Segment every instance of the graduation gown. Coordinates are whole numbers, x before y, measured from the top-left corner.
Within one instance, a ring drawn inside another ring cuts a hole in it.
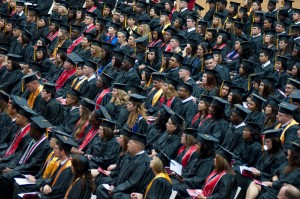
[[[175,134],[169,134],[168,132],[164,132],[155,143],[155,147],[156,147],[162,150],[166,155],[172,159],[175,158],[176,155],[181,145],[181,139],[179,135]]]
[[[122,74],[118,80],[117,79],[118,83],[129,84],[140,85],[140,81],[141,81],[139,76],[134,68],[133,68],[128,71]]]
[[[117,105],[113,103],[109,103],[105,105],[105,107],[110,116],[111,116],[112,120],[116,121],[118,120],[121,113],[121,111],[124,107],[125,109],[124,105]],[[107,97],[103,99],[102,101],[102,103],[104,99],[106,101],[109,97],[109,95],[107,94],[103,97]],[[126,120],[127,122],[127,118],[126,116]]]
[[[3,125],[0,131],[0,156],[2,156],[2,155],[6,149],[10,146],[14,139],[16,134],[20,128],[16,123],[15,121],[11,120],[7,122],[6,121],[6,125]]]
[[[92,78],[89,82],[87,79],[85,86],[84,84],[81,94],[82,92],[82,97],[85,97],[89,99],[93,99],[95,98],[97,94],[96,89],[96,84],[97,80],[95,76],[94,78]]]
[[[155,124],[149,124],[147,128],[146,135],[147,139],[146,150],[147,148],[147,153],[149,153],[150,154],[152,149],[154,148],[154,144],[159,138],[162,134],[162,133]]]
[[[79,112],[79,107],[74,107],[73,109],[69,110],[65,110],[64,115],[64,120],[60,127],[60,129],[64,132],[68,133],[66,134],[70,134],[72,133],[74,129],[76,124],[80,117]]]
[[[80,44],[80,48],[75,48],[73,52],[74,52],[85,61],[86,61],[90,60],[92,56],[91,53],[90,49],[84,50],[81,46]]]
[[[167,73],[169,77],[173,78],[174,80],[181,81],[179,78],[179,74],[178,73],[180,68],[178,67],[174,69],[169,68],[166,72]]]
[[[2,90],[10,94],[11,93],[11,89],[18,83],[23,76],[21,70],[17,69],[13,71],[6,71],[2,77],[0,77],[0,90]]]
[[[249,117],[248,117],[247,121],[250,122],[261,124],[263,124],[263,123],[265,120],[265,114],[263,112],[258,111],[250,113]]]
[[[54,65],[50,60],[48,57],[46,57],[41,60],[36,61],[39,63],[40,63],[40,68],[42,77],[46,79],[47,79],[47,77],[50,71],[51,72],[53,70],[55,70],[55,66]]]
[[[110,139],[112,140],[104,141],[99,138],[97,138],[93,140],[93,147],[89,148],[86,152],[86,154],[89,154],[93,156],[89,162],[90,168],[92,169],[96,169],[100,166],[102,169],[106,170],[108,166],[116,163],[121,149],[115,138]]]
[[[273,73],[274,69],[274,65],[270,62],[269,64],[264,67],[262,67],[262,65],[257,66],[255,69],[255,73],[263,73],[263,76],[271,77]]]
[[[63,123],[64,117],[64,110],[63,106],[60,103],[59,104],[55,98],[51,98],[46,104],[43,114],[43,115],[53,126],[60,125],[62,121]]]
[[[238,155],[240,159],[240,165],[245,165],[249,167],[254,167],[260,158],[262,154],[262,150],[261,152],[262,147],[260,143],[252,141],[244,141],[242,148]]]
[[[86,180],[84,180],[81,178],[75,181],[75,182],[72,186],[67,197],[65,198],[69,199],[73,199],[77,198],[84,199],[90,199],[92,194],[92,193],[89,188],[89,185]]]
[[[178,111],[179,115],[183,117],[185,119],[186,125],[187,126],[189,126],[194,116],[197,112],[197,106],[193,99],[191,98],[189,99],[183,100],[181,106],[180,106]]]
[[[45,110],[46,105],[46,101],[41,97],[41,91],[36,97],[34,101],[34,103],[32,109],[33,110],[39,114],[43,114],[43,113]],[[28,99],[29,98],[31,94],[28,90],[27,87],[21,96],[22,97],[24,97],[27,101]]]
[[[231,151],[235,154],[238,154],[241,150],[242,152],[243,140],[243,136],[242,138],[243,131],[245,127],[245,123],[244,125],[242,125],[237,128],[233,127],[232,130],[233,131],[227,131],[227,134],[225,139],[226,141],[226,143],[224,147]]]
[[[165,199],[170,197],[172,193],[172,184],[166,179],[161,177],[157,177],[153,182],[150,188],[147,193],[146,197],[143,198],[147,199]]]
[[[17,54],[17,55],[21,54],[21,51],[22,47],[20,43],[18,42],[17,38],[14,37],[13,39],[12,37],[11,46],[9,50],[9,53],[13,54]]]

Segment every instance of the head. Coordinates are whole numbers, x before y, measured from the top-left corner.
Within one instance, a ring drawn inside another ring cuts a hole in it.
[[[133,139],[129,140],[128,144],[127,145],[127,150],[130,155],[133,156],[142,151],[145,149],[145,145],[141,142],[136,140],[131,140]]]
[[[164,167],[163,163],[158,157],[154,156],[152,160],[150,162],[150,167],[154,173],[160,173],[164,171]]]

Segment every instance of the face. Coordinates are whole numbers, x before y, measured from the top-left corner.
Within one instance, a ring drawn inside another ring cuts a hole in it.
[[[89,25],[93,23],[93,18],[89,16],[85,16],[84,23],[87,25]]]
[[[171,39],[170,44],[171,48],[173,48],[173,49],[178,47],[178,43],[175,39]]]
[[[53,24],[52,22],[49,27],[50,32],[52,32],[56,31],[55,26],[54,22]]]
[[[188,92],[185,88],[179,87],[178,92],[178,96],[180,99],[184,99],[187,95],[187,91]]]
[[[287,115],[283,113],[278,112],[277,116],[276,117],[278,123],[282,123],[282,124],[286,123],[287,117]]]
[[[264,29],[270,29],[272,25],[273,24],[268,21],[268,20],[264,20],[264,25],[263,23]]]
[[[124,41],[124,35],[122,34],[118,34],[117,39],[118,39],[118,43],[123,43]]]
[[[286,48],[288,44],[284,41],[279,41],[279,44],[278,45],[280,49],[286,49]]]
[[[94,3],[92,0],[86,0],[85,3],[86,3],[86,7],[90,8],[91,7],[95,4]]]
[[[81,67],[77,67],[76,74],[78,76],[82,76],[83,74],[83,68]]]
[[[265,139],[265,143],[269,151],[270,150],[272,149],[272,143],[271,139]]]
[[[127,145],[127,150],[129,154],[135,154],[137,150],[137,143],[135,141],[131,140],[130,139]]]
[[[212,105],[210,105],[208,110],[209,114],[214,115],[215,113],[215,111]]]
[[[39,19],[38,22],[38,27],[44,27],[46,23],[45,22],[43,19]]]
[[[212,70],[216,67],[216,63],[214,59],[208,59],[210,60],[205,60],[205,65],[207,69],[211,69]]]
[[[296,66],[294,65],[292,69],[292,73],[290,73],[294,76],[296,76],[298,72],[298,70]]]
[[[66,105],[68,106],[72,105],[75,101],[70,95],[67,95],[66,98]]]
[[[169,66],[172,68],[176,68],[178,65],[177,60],[176,62],[176,58],[172,57],[171,58],[169,62]]]
[[[252,111],[255,111],[256,110],[256,106],[255,102],[254,102],[251,100],[249,100],[248,105],[248,109]]]
[[[297,137],[300,138],[300,128],[298,128],[297,133]]]
[[[207,83],[207,74],[205,72],[202,77],[203,86],[204,85],[208,84]]]
[[[164,39],[165,42],[170,42],[172,36],[169,32],[165,32]]]
[[[268,56],[267,57],[264,53],[260,53],[260,57],[259,60],[260,58],[260,63],[266,63],[268,60],[269,59]]]
[[[98,132],[98,136],[101,138],[103,138],[103,128],[104,127],[100,126]]]
[[[13,37],[19,37],[21,35],[21,31],[18,29],[13,29]]]
[[[272,40],[271,39],[270,35],[266,35],[264,40],[267,44],[268,43]]]
[[[280,61],[276,61],[275,64],[275,69],[278,71],[283,70],[283,67],[281,62]]]
[[[232,23],[231,22],[227,22],[225,26],[226,26],[226,29],[230,29],[232,27]]]
[[[279,24],[277,24],[275,28],[276,32],[280,33],[284,31],[284,26],[283,26]]]
[[[153,61],[155,58],[155,52],[148,52],[147,55],[149,61]]]
[[[290,84],[287,84],[285,88],[285,95],[287,95],[287,96],[291,94],[293,92],[294,88],[294,86]]]
[[[264,83],[262,82],[260,82],[259,89],[258,89],[260,94],[262,94],[264,89]]]
[[[137,107],[130,101],[128,102],[126,108],[127,106],[127,111],[131,112],[132,111]]]
[[[176,130],[176,126],[173,124],[171,119],[169,118],[168,122],[166,124],[166,131],[169,133],[171,133],[175,131]]]
[[[186,134],[184,132],[181,137],[181,144],[185,145],[186,141]]]
[[[227,98],[228,102],[232,103],[230,102],[232,102],[233,94],[230,92],[228,96],[228,100]]]
[[[213,25],[218,25],[219,23],[219,18],[215,18],[217,17],[213,18],[213,22],[212,20]]]
[[[87,38],[86,37],[82,37],[82,40],[81,45],[85,47],[90,45],[90,44]]]
[[[44,88],[41,92],[41,96],[44,100],[45,99],[48,97],[48,94]]]
[[[43,51],[37,51],[36,53],[36,57],[39,61],[40,60],[43,58]]]
[[[300,18],[300,14],[298,13],[293,13],[293,21],[298,21]]]
[[[6,26],[6,31],[11,32],[12,30],[12,24],[8,23]]]
[[[26,84],[26,88],[28,89],[30,93],[34,92],[36,90],[36,86],[35,82],[31,82]]]
[[[76,14],[76,18],[79,19],[80,19],[82,15],[81,11],[77,11]]]
[[[268,115],[272,114],[272,109],[271,105],[268,104],[265,109],[265,114]]]
[[[179,74],[179,78],[183,78],[187,76],[188,74],[188,72],[186,70],[182,69],[180,69],[178,73]]]
[[[97,79],[96,86],[98,88],[102,88],[103,86],[103,81],[100,75]]]
[[[220,34],[217,38],[217,44],[222,44],[222,36]]]
[[[242,134],[243,139],[247,140],[251,138],[251,133],[249,129],[247,128],[246,127],[243,131],[243,136]]]
[[[252,29],[252,35],[256,35],[260,33],[260,29],[257,27],[252,27],[251,31]]]
[[[203,56],[204,52],[202,47],[200,46],[198,46],[197,51],[197,55],[201,57]]]
[[[157,40],[158,39],[158,35],[157,31],[152,31],[152,36],[153,40]]]
[[[198,104],[198,110],[201,111],[206,109],[207,107],[204,101],[202,100],[200,100]]]
[[[50,140],[50,147],[54,149],[54,148],[56,144],[56,139],[52,137]]]
[[[104,49],[101,48],[100,50],[101,58],[105,58],[106,57],[106,53]]]
[[[22,125],[25,121],[26,120],[25,117],[19,114],[17,114],[16,117],[16,121],[15,121],[17,125]]]
[[[254,11],[258,11],[259,10],[259,6],[255,1],[252,5],[252,10]]]
[[[194,23],[192,19],[187,19],[187,26],[188,28],[192,28],[195,27],[195,21]]]
[[[223,86],[221,92],[221,96],[224,97],[228,95],[229,93],[230,88],[227,86]]]

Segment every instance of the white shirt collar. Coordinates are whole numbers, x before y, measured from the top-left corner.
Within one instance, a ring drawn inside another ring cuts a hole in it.
[[[26,127],[21,128],[21,132],[23,132],[25,128],[29,125],[30,125],[30,123],[25,126]]]
[[[87,76],[83,75],[77,78],[80,80],[81,80],[85,78]]]
[[[190,97],[184,100],[182,100],[182,103],[184,103],[188,101],[193,100],[193,96],[190,96]]]
[[[191,28],[186,31],[189,32],[196,30],[196,28]]]
[[[262,64],[262,68],[264,68],[271,63],[270,60],[264,64]]]
[[[238,125],[236,126],[235,127],[236,130],[237,128],[245,126],[245,123],[243,122]]]
[[[294,23],[297,25],[300,24],[300,21]]]
[[[300,39],[300,37],[298,37],[293,40],[295,41]]]
[[[97,77],[95,75],[94,73],[92,76],[87,79],[88,82]]]
[[[24,12],[23,10],[22,12],[18,13],[19,16],[22,16]]]
[[[64,165],[68,160],[70,158],[65,159],[67,160],[61,161],[60,165]]]
[[[261,33],[259,33],[259,34],[254,36],[253,34],[252,38],[255,38],[261,35]]]
[[[290,120],[286,123],[281,125],[282,128],[284,128],[293,120]]]
[[[182,8],[184,9],[181,9],[180,13],[181,11],[181,13],[186,10],[188,9],[186,8]]]
[[[75,109],[80,107],[78,106],[72,106],[71,110],[70,111],[74,110]]]
[[[140,152],[135,155],[135,156],[145,153],[144,149],[143,151]]]

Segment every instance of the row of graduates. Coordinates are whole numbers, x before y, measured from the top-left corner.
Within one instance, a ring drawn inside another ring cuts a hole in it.
[[[166,124],[166,131],[161,135],[154,147],[150,156],[147,155],[149,137],[123,128],[118,139],[119,147],[113,132],[116,122],[105,119],[107,116],[104,111],[98,120],[99,129],[97,137],[93,137],[93,144],[88,146],[88,150],[84,153],[88,159],[88,164],[98,186],[95,193],[100,198],[122,198],[137,197],[144,193],[146,198],[164,198],[170,194],[172,189],[177,190],[180,198],[188,197],[186,188],[203,188],[203,194],[197,197],[230,198],[235,194],[236,186],[249,187],[247,197],[257,198],[252,194],[261,191],[261,198],[275,198],[284,182],[299,187],[298,177],[300,168],[293,166],[299,159],[300,146],[297,141],[289,143],[287,160],[282,146],[281,133],[283,129],[268,130],[263,134],[267,149],[262,155],[261,132],[259,125],[251,122],[238,126],[244,127],[242,135],[225,136],[228,138],[242,138],[243,143],[235,142],[242,145],[238,156],[220,145],[226,146],[226,141],[221,142],[212,135],[200,133],[195,129],[184,129],[184,119],[165,105],[159,117],[169,121]],[[58,194],[71,194],[82,195],[88,199],[93,189],[87,183],[85,189],[75,189],[76,180],[69,189],[74,190],[65,192],[69,185],[71,177],[68,154],[79,146],[70,136],[54,128],[52,130],[53,134],[60,140],[55,147],[53,153],[50,153],[44,164],[42,164],[49,149],[49,144],[44,134],[47,127],[52,126],[43,117],[39,116],[27,106],[26,100],[12,95],[12,104],[17,110],[18,117],[16,121],[26,132],[25,136],[21,130],[1,159],[2,172],[1,179],[3,194],[10,198],[8,190],[12,187],[13,178],[22,174],[33,174],[42,168],[38,176],[29,176],[30,180],[36,181],[36,186],[19,186],[14,182],[14,194],[36,190],[42,186],[42,197],[54,197]],[[175,155],[175,160],[183,164],[183,175],[169,177],[164,171],[163,166],[170,164],[170,158]],[[256,179],[263,181],[269,187],[260,189],[252,180],[239,174],[240,170],[239,165],[246,165],[250,167],[255,167],[252,172]],[[216,96],[211,106],[218,111],[224,111],[224,101]],[[248,111],[243,107],[236,105],[234,112],[242,122]],[[176,154],[170,150],[177,150],[180,146],[174,147],[174,140],[170,141],[171,137],[180,136],[182,132],[181,141],[183,145]],[[280,112],[290,115],[294,107],[289,105],[281,107]],[[48,169],[56,169],[49,162],[55,161],[57,166],[61,165],[56,172]],[[158,168],[154,166],[158,158],[163,161]],[[109,191],[103,187],[103,183],[111,185]],[[60,161],[52,158],[56,156],[64,159]],[[278,179],[271,181],[271,177],[277,175]],[[150,182],[154,172],[155,178]],[[219,155],[214,155],[215,149]],[[46,179],[47,174],[52,177]],[[33,143],[32,138],[38,141]],[[232,167],[237,173],[233,173]],[[151,162],[150,157],[154,158]],[[146,185],[150,183],[146,189]]]

